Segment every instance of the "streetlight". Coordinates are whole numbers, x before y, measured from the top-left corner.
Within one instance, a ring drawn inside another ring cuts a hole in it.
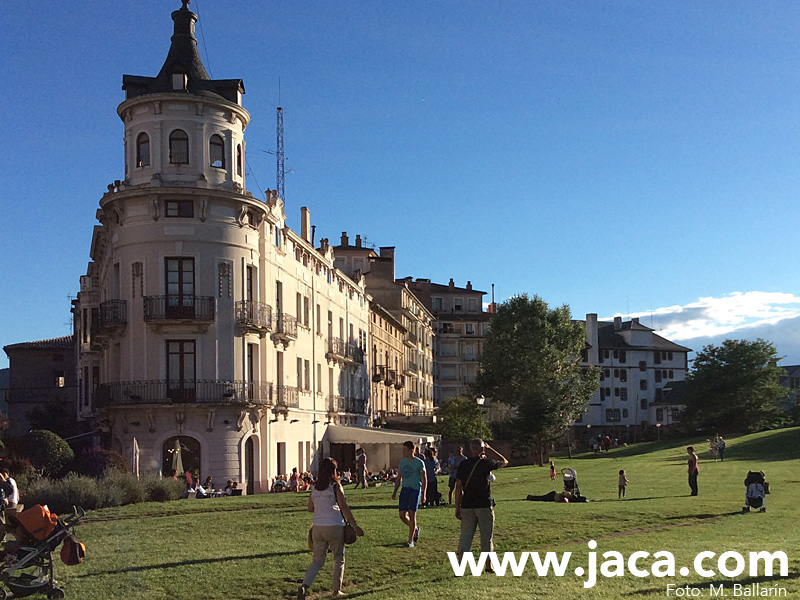
[[[587,430],[587,437],[588,435],[587,443],[589,446],[590,451],[594,452],[594,448],[590,440],[592,439],[591,436],[591,424],[587,424],[586,426]]]
[[[478,425],[476,432],[476,437],[479,436],[482,430],[481,423],[483,416],[482,412],[485,401],[485,396],[481,395],[475,398],[478,409],[478,421],[477,425]]]
[[[656,425],[657,431],[657,441],[660,441],[660,429],[662,425],[661,423],[657,423]]]

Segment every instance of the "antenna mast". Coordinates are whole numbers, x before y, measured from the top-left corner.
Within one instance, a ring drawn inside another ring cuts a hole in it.
[[[281,106],[277,106],[277,126],[276,130],[277,138],[276,159],[277,157],[277,189],[278,197],[285,202],[285,171],[284,162],[285,158],[284,151],[284,131],[283,110]]]

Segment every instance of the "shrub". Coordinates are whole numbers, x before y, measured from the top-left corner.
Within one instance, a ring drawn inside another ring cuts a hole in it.
[[[26,495],[23,499],[27,507],[37,504],[45,504],[56,514],[71,513],[73,506],[79,506],[87,510],[94,510],[102,506],[100,490],[96,481],[90,478],[71,473],[63,479],[55,481],[45,477],[31,483],[26,491]]]
[[[57,475],[74,460],[74,453],[67,442],[51,431],[43,430],[33,430],[25,436],[27,455],[33,465],[46,476]]]
[[[179,499],[185,490],[185,484],[179,481],[177,482],[170,478],[163,478],[153,475],[144,477],[143,482],[147,501],[162,502]]]
[[[107,471],[116,471],[127,472],[129,468],[128,464],[122,455],[116,452],[102,448],[91,448],[86,449],[77,456],[75,463],[75,471],[79,474],[97,478],[102,477]]]
[[[105,493],[105,489],[112,490],[107,493],[109,499],[118,492],[119,498],[118,504],[104,504],[104,506],[109,506],[133,504],[145,501],[146,497],[146,491],[144,483],[139,480],[134,474],[114,470],[106,471],[104,476],[99,483],[101,493]]]

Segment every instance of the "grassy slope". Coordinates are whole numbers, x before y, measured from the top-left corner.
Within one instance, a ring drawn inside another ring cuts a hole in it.
[[[678,566],[689,565],[699,551],[785,551],[790,558],[790,577],[779,581],[793,598],[800,592],[800,534],[796,526],[796,499],[800,494],[800,428],[728,439],[728,456],[724,463],[713,463],[705,452],[701,453],[700,497],[690,498],[686,481],[685,446],[691,443],[705,451],[706,440],[652,443],[617,449],[601,456],[585,455],[556,459],[558,469],[568,466],[577,469],[580,488],[594,501],[586,504],[527,503],[525,495],[560,489],[561,482],[551,483],[546,468],[518,467],[501,471],[493,488],[496,499],[496,551],[572,551],[572,566],[587,564],[587,540],[598,540],[598,553],[613,550],[627,556],[636,550],[673,552]],[[77,532],[89,551],[83,565],[69,568],[58,562],[56,569],[68,597],[85,600],[127,598],[171,600],[205,598],[258,599],[291,597],[311,559],[304,542],[311,518],[305,509],[306,494],[286,494],[142,505],[92,512]],[[523,577],[454,577],[445,552],[455,549],[459,527],[449,507],[419,511],[423,537],[415,549],[401,548],[405,535],[387,486],[366,490],[347,490],[348,498],[367,536],[348,549],[345,576],[348,594],[355,597],[382,599],[457,597],[476,599],[664,597],[667,582],[704,586],[725,578],[707,580],[695,575],[670,579],[625,577],[600,580],[592,590],[584,590],[581,579],[573,576],[537,578],[529,569]],[[743,479],[749,469],[765,470],[772,486],[767,513],[740,514],[744,492]],[[617,502],[617,473],[624,467],[630,481],[627,501]],[[330,565],[326,565],[312,590],[326,596],[330,585]],[[738,581],[754,582],[745,572]]]

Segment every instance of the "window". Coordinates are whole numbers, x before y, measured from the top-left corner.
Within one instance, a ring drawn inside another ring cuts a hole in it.
[[[615,378],[619,378],[619,373],[620,373],[619,369],[614,369],[614,376]]]
[[[619,353],[619,362],[623,364],[626,363],[626,351],[624,350],[620,350]]]
[[[136,167],[145,167],[150,166],[150,153],[149,136],[145,133],[141,133],[137,136],[136,145]]]
[[[321,308],[320,304],[316,304],[316,333],[320,335],[321,335]],[[373,316],[374,318],[374,313]]]
[[[659,423],[663,421],[664,414],[664,410],[660,408],[656,410],[656,419]]]
[[[215,134],[210,137],[209,145],[210,167],[225,169],[225,162],[224,157],[225,149],[224,142],[221,136]]]
[[[195,402],[195,340],[169,340],[166,342],[167,348],[167,396],[173,402]]]
[[[622,409],[622,417],[624,418],[628,418],[629,413],[628,409]]]
[[[661,362],[661,353],[657,351],[654,354],[654,363],[656,364],[660,364]]]
[[[640,380],[640,390],[646,390],[647,388],[647,380]]]
[[[473,298],[469,298],[468,301],[468,311],[471,312],[478,312],[477,305],[477,299]]]
[[[433,297],[432,302],[432,310],[435,312],[439,312],[443,311],[443,298],[441,297]]]
[[[311,388],[310,381],[310,361],[306,360],[304,362],[304,389],[309,392]]]
[[[655,382],[658,383],[662,381],[662,373],[660,370],[656,370],[655,373]]]
[[[303,299],[303,312],[304,324],[307,328],[310,327],[310,299],[306,295]]]
[[[243,157],[242,148],[241,144],[237,144],[237,153],[236,157],[237,165],[237,174],[240,178],[243,174]]]
[[[461,298],[455,298],[454,301],[454,311],[462,311],[463,309],[463,299]]]
[[[603,374],[606,378],[610,377],[610,369],[604,369]]]
[[[628,396],[627,392],[628,392],[627,388],[620,388],[620,397],[621,401],[626,401],[628,400]]]
[[[668,352],[668,360],[671,361],[673,360],[673,352]]]
[[[281,249],[282,245],[282,230],[276,226],[275,227],[275,244],[276,248]],[[328,283],[330,283],[330,274],[329,272],[328,279]]]
[[[169,137],[169,144],[170,164],[189,164],[189,142],[187,134],[181,130],[174,130]]]
[[[606,422],[616,422],[620,421],[620,409],[606,409]]]
[[[186,90],[188,81],[187,75],[183,73],[172,73],[172,90]]]
[[[441,323],[439,327],[439,333],[446,334],[451,334],[455,332],[454,326],[453,323]]]
[[[475,333],[475,329],[474,324],[470,323],[466,323],[465,326],[465,334],[468,335],[474,335]]]
[[[179,200],[175,201],[166,201],[166,217],[193,218],[193,201],[189,200]]]
[[[194,310],[195,299],[194,258],[179,257],[177,258],[165,258],[166,290],[166,312],[168,318],[193,318],[195,314]]]
[[[303,360],[300,356],[296,358],[297,372],[297,389],[303,389]]]
[[[605,393],[606,397],[611,397],[611,391],[610,387],[606,387],[605,389]]]
[[[615,387],[614,389],[614,393],[616,397],[619,397],[620,395],[620,388]]]
[[[669,379],[674,379],[674,372],[673,370],[669,370],[668,373]]]
[[[54,371],[54,385],[61,388],[65,387],[65,372],[62,370]]]
[[[627,380],[627,369],[621,369],[620,372],[620,381],[622,382],[626,382]]]
[[[647,366],[645,361],[640,361],[639,364],[639,368],[640,372],[646,372]]]

